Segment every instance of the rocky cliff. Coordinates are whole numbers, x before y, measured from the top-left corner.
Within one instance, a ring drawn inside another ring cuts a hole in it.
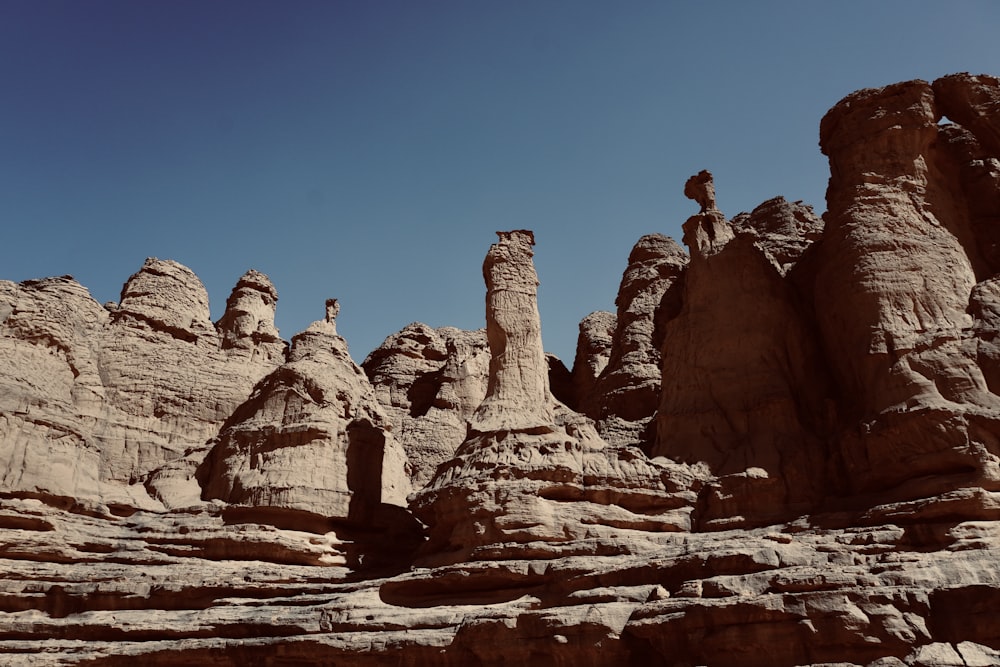
[[[853,92],[820,122],[820,145],[832,165],[825,214],[778,197],[729,220],[717,209],[711,173],[697,173],[683,188],[699,208],[683,226],[686,249],[658,233],[640,238],[626,262],[614,313],[599,311],[584,319],[572,371],[544,352],[531,231],[501,231],[484,259],[485,327],[477,332],[410,324],[356,365],[335,325],[340,306],[331,298],[322,318],[284,344],[273,324],[277,292],[265,274],[251,270],[239,280],[218,323],[210,322],[206,290],[188,268],[152,258],[126,282],[119,302],[100,305],[70,277],[0,284],[0,613],[0,663],[12,665],[871,665],[996,665],[1000,657],[1000,79],[964,74]]]

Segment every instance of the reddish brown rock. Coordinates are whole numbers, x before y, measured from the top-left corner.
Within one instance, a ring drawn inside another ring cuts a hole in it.
[[[821,238],[823,230],[823,223],[810,206],[801,202],[788,202],[782,197],[776,197],[761,204],[750,213],[741,213],[734,217],[731,223],[737,236],[745,236],[751,239],[775,265],[782,276],[786,275],[799,260],[808,247]]]
[[[994,437],[1000,401],[990,390],[977,356],[969,298],[977,282],[974,240],[962,186],[958,183],[949,129],[938,127],[939,101],[960,117],[964,102],[948,99],[943,85],[941,101],[930,83],[914,81],[849,95],[829,112],[821,124],[821,146],[831,162],[826,233],[817,258],[816,307],[828,357],[841,387],[848,428],[839,445],[852,491],[887,491],[897,497],[915,497],[970,483],[995,486],[998,479]]]
[[[642,422],[641,429],[656,410],[659,402],[661,369],[659,342],[656,338],[657,313],[664,298],[679,302],[684,272],[688,262],[688,256],[677,243],[664,236],[655,234],[642,237],[632,249],[620,286],[616,302],[618,309],[608,362],[591,389],[580,401],[580,410],[600,424],[615,418],[628,422]]]
[[[679,314],[666,325],[663,346],[663,390],[657,418],[657,437],[652,453],[690,464],[703,463],[720,479],[705,491],[702,518],[706,525],[761,524],[806,511],[818,502],[827,489],[827,452],[821,435],[828,426],[825,373],[813,333],[802,315],[795,293],[759,246],[749,236],[738,237],[719,211],[710,211],[691,217],[683,226],[692,257],[684,280],[683,305]]]

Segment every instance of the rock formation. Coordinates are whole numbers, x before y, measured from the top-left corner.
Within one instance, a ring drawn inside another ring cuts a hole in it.
[[[783,278],[778,267],[749,235],[738,236],[719,210],[709,210],[693,216],[683,225],[692,257],[685,276],[680,313],[666,324],[662,350],[663,386],[657,418],[657,437],[652,453],[688,463],[705,463],[718,479],[704,499],[704,522],[772,523],[784,513],[801,514],[827,490],[825,465],[828,457],[822,437],[826,428],[828,390],[819,350],[791,286]]]
[[[688,262],[688,256],[675,241],[659,234],[643,236],[631,251],[616,299],[618,309],[606,365],[578,401],[580,411],[595,420],[603,437],[616,444],[645,443],[645,431],[659,403],[661,376],[660,348],[665,324],[679,312],[684,272]],[[589,341],[581,339],[585,348],[578,351],[584,370],[587,366]]]
[[[578,338],[572,372],[572,381],[575,393],[569,407],[578,408],[581,401],[591,393],[598,379],[607,366],[610,359],[614,335],[617,325],[616,314],[605,311],[595,311],[587,316],[580,322]]]
[[[729,222],[716,206],[711,173],[701,171],[684,186],[700,210],[683,225],[689,258],[665,236],[643,236],[628,259],[614,314],[600,311],[584,319],[572,374],[543,351],[531,231],[502,232],[485,259],[486,330],[408,325],[356,366],[334,325],[340,305],[328,300],[325,317],[284,344],[273,325],[276,291],[265,275],[251,270],[240,279],[216,325],[200,280],[178,263],[151,259],[125,284],[120,303],[99,305],[69,276],[0,285],[0,662],[17,667],[161,665],[493,665],[930,666],[1000,664],[1000,188],[1000,79],[963,74],[860,91],[844,98],[822,120],[820,138],[832,170],[822,222],[805,204],[774,198]]]
[[[487,335],[491,354],[487,393],[470,420],[469,435],[449,462],[441,466],[432,481],[411,500],[411,509],[430,528],[421,563],[442,564],[474,559],[508,559],[524,553],[572,555],[591,552],[593,537],[606,537],[612,550],[630,552],[642,550],[641,540],[624,538],[633,531],[657,533],[687,529],[697,478],[687,467],[650,462],[634,448],[609,446],[600,439],[590,421],[558,404],[549,391],[536,297],[537,279],[532,261],[533,235],[528,231],[498,232],[499,242],[492,246],[483,265],[487,289]]]
[[[782,197],[777,197],[764,202],[750,213],[741,213],[734,217],[731,223],[737,236],[747,236],[762,250],[764,254],[776,267],[782,276],[787,275],[800,259],[808,247],[821,238],[823,230],[823,221],[814,214],[811,206],[798,202],[790,203]]]
[[[82,501],[116,506],[156,508],[163,499],[149,496],[142,482],[151,471],[214,436],[222,423],[249,394],[254,383],[283,360],[285,344],[277,338],[273,322],[276,292],[265,275],[255,272],[248,273],[237,286],[220,323],[221,334],[210,321],[207,292],[192,271],[172,261],[151,259],[124,284],[120,303],[107,310],[69,277],[2,285],[0,340],[9,363],[0,375],[4,398],[0,459],[5,462],[4,492],[61,498],[63,503]],[[255,325],[252,331],[226,325],[239,319],[242,308],[254,311]]]
[[[455,451],[466,437],[468,421],[485,396],[490,356],[484,330],[468,331],[447,327],[436,329],[420,323],[413,323],[385,340],[382,345],[371,353],[362,365],[375,391],[375,395],[387,415],[396,439],[401,444],[408,458],[409,475],[416,490],[429,481],[438,466],[453,457]]]
[[[943,112],[966,121],[966,145],[980,144],[974,152],[989,155],[993,132],[980,124],[990,118],[989,103],[978,106],[987,85],[995,101],[1000,91],[996,78],[959,76],[947,78],[935,86],[919,80],[852,94],[831,110],[821,123],[821,147],[832,163],[825,231],[816,257],[815,305],[827,357],[842,392],[845,429],[839,445],[850,493],[883,493],[896,500],[909,500],[964,486],[997,488],[997,434],[1000,398],[990,390],[978,352],[980,341],[994,337],[989,325],[976,327],[970,310],[982,313],[982,306],[970,304],[970,295],[985,296],[992,276],[979,245],[984,203],[970,205],[965,197],[976,185],[962,186],[963,167],[953,151],[954,130],[937,125]]]
[[[288,360],[260,382],[248,400],[227,421],[200,472],[205,500],[219,499],[230,505],[280,510],[331,518],[369,521],[382,503],[404,505],[410,486],[405,471],[406,456],[387,430],[388,423],[362,370],[350,358],[346,342],[336,332],[337,301],[327,301],[327,315],[293,338]]]

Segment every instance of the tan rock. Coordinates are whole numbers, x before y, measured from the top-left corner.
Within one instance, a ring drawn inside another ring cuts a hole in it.
[[[541,341],[541,328],[537,305],[538,280],[532,262],[534,239],[533,233],[524,229],[498,233],[500,241],[492,246],[484,262],[483,271],[487,286],[486,307],[486,330],[491,356],[487,394],[472,416],[471,429],[482,433],[505,430],[547,429],[553,420],[546,360]]]
[[[834,166],[826,231],[813,243],[818,224],[803,206],[774,199],[729,223],[716,209],[707,171],[688,186],[703,210],[684,226],[691,253],[682,300],[654,311],[652,342],[665,331],[658,448],[681,462],[612,443],[551,395],[558,365],[542,353],[529,232],[506,232],[487,258],[487,333],[412,325],[391,337],[364,363],[372,382],[352,361],[335,325],[339,304],[328,300],[325,318],[297,336],[287,357],[273,329],[273,286],[255,271],[241,279],[219,324],[211,326],[201,283],[180,265],[152,260],[128,283],[121,303],[102,307],[69,277],[0,285],[0,662],[13,667],[172,665],[399,665],[624,664],[796,667],[1000,664],[1000,483],[996,397],[1000,379],[1000,281],[996,276],[998,80],[959,74],[930,85],[917,81],[849,96],[824,120],[822,140]],[[651,299],[638,296],[639,310],[589,318],[579,377],[595,382],[612,363],[616,326],[636,314],[645,342]],[[410,505],[427,524],[428,542],[415,557],[421,527],[402,505],[407,466],[395,435],[418,460],[412,469],[429,476],[434,457],[448,457]],[[213,454],[193,438],[225,420]],[[614,416],[600,427],[623,438],[636,423]],[[258,371],[264,378],[247,401],[237,389]]]
[[[693,216],[684,224],[685,240],[690,245],[691,261],[687,268],[680,314],[666,324],[662,355],[663,385],[657,420],[657,436],[653,454],[692,464],[703,463],[722,480],[707,489],[701,518],[708,524],[767,523],[807,509],[825,494],[827,453],[821,436],[829,426],[829,397],[822,360],[814,335],[800,311],[794,291],[756,242],[748,236],[738,237],[719,211],[711,211]]]
[[[436,329],[420,323],[414,323],[386,339],[381,346],[372,352],[362,365],[374,388],[376,397],[389,419],[395,437],[405,451],[409,461],[409,474],[414,487],[418,489],[428,482],[440,464],[452,458],[467,434],[469,420],[485,395],[488,376],[489,352],[484,330],[468,331],[447,327]]]
[[[0,449],[7,460],[6,475],[0,484],[1,492],[49,496],[128,507],[155,508],[190,501],[192,480],[185,480],[187,500],[180,501],[154,489],[152,499],[143,485],[145,475],[210,439],[236,406],[247,397],[254,383],[283,359],[285,344],[277,338],[273,323],[275,292],[264,274],[249,272],[258,294],[266,294],[270,306],[255,312],[257,337],[230,332],[231,349],[223,349],[222,338],[209,320],[208,297],[200,281],[186,268],[174,262],[151,259],[124,285],[121,303],[110,308],[98,305],[84,288],[68,278],[3,284],[1,343],[10,362],[0,373],[0,384],[7,387],[0,402]],[[246,275],[229,302],[234,309],[246,308]],[[236,321],[232,308],[222,320]]]
[[[551,547],[553,553],[571,554],[595,548],[586,541],[606,539],[611,549],[617,532],[667,532],[688,528],[696,474],[682,466],[652,463],[638,449],[610,447],[600,439],[590,421],[558,404],[549,392],[544,364],[535,291],[537,284],[530,249],[533,238],[529,231],[499,232],[500,240],[488,253],[484,272],[487,284],[487,332],[491,353],[489,382],[486,396],[474,414],[469,434],[451,461],[440,466],[433,480],[410,500],[412,510],[429,528],[429,540],[422,550],[424,563],[448,563],[479,558],[508,558],[524,549],[537,553]],[[639,544],[617,548],[639,550]],[[535,372],[524,371],[533,362]]]
[[[403,504],[410,487],[405,471],[406,457],[388,430],[387,420],[363,371],[351,360],[346,343],[335,331],[336,308],[328,307],[327,316],[293,338],[288,361],[260,382],[248,400],[236,410],[220,434],[199,475],[203,481],[203,498],[224,500],[227,504],[359,521],[370,521],[382,504]]]
[[[662,328],[679,307],[684,272],[688,262],[688,256],[677,243],[664,236],[655,234],[642,237],[633,248],[620,285],[616,303],[618,310],[608,363],[591,390],[580,402],[580,409],[601,426],[605,420],[616,417],[627,422],[643,422],[641,429],[656,411],[659,401],[661,371],[660,348],[662,331],[657,331],[657,323]],[[656,317],[665,298],[668,303],[662,310],[672,309],[671,315]]]

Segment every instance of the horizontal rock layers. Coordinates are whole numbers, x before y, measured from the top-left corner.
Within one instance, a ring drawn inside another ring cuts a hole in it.
[[[550,393],[536,298],[537,279],[532,261],[534,239],[530,231],[499,232],[500,241],[492,246],[483,265],[487,289],[487,336],[491,355],[486,395],[470,420],[469,433],[451,461],[442,465],[428,485],[412,499],[411,510],[430,527],[420,563],[440,564],[480,558],[507,559],[526,552],[570,555],[593,550],[592,540],[604,537],[620,549],[630,550],[628,535],[649,531],[654,533],[687,529],[696,476],[681,466],[652,463],[639,450],[612,447],[601,440],[589,421],[558,403]]]
[[[655,233],[639,240],[628,259],[614,313],[598,311],[583,320],[573,371],[543,352],[531,231],[502,232],[485,257],[486,329],[470,331],[413,323],[390,337],[358,367],[336,329],[337,303],[287,347],[273,326],[276,289],[264,275],[252,270],[239,280],[218,323],[209,321],[206,291],[190,271],[175,262],[151,260],[125,284],[120,303],[100,306],[70,277],[0,284],[0,663],[7,665],[620,665],[1000,665],[1000,487],[1000,345],[1000,80],[956,74],[931,83],[915,81],[850,94],[824,117],[819,138],[832,170],[823,219],[802,203],[775,198],[729,220],[717,209],[711,173],[699,172],[684,187],[700,210],[683,225],[688,252]]]

